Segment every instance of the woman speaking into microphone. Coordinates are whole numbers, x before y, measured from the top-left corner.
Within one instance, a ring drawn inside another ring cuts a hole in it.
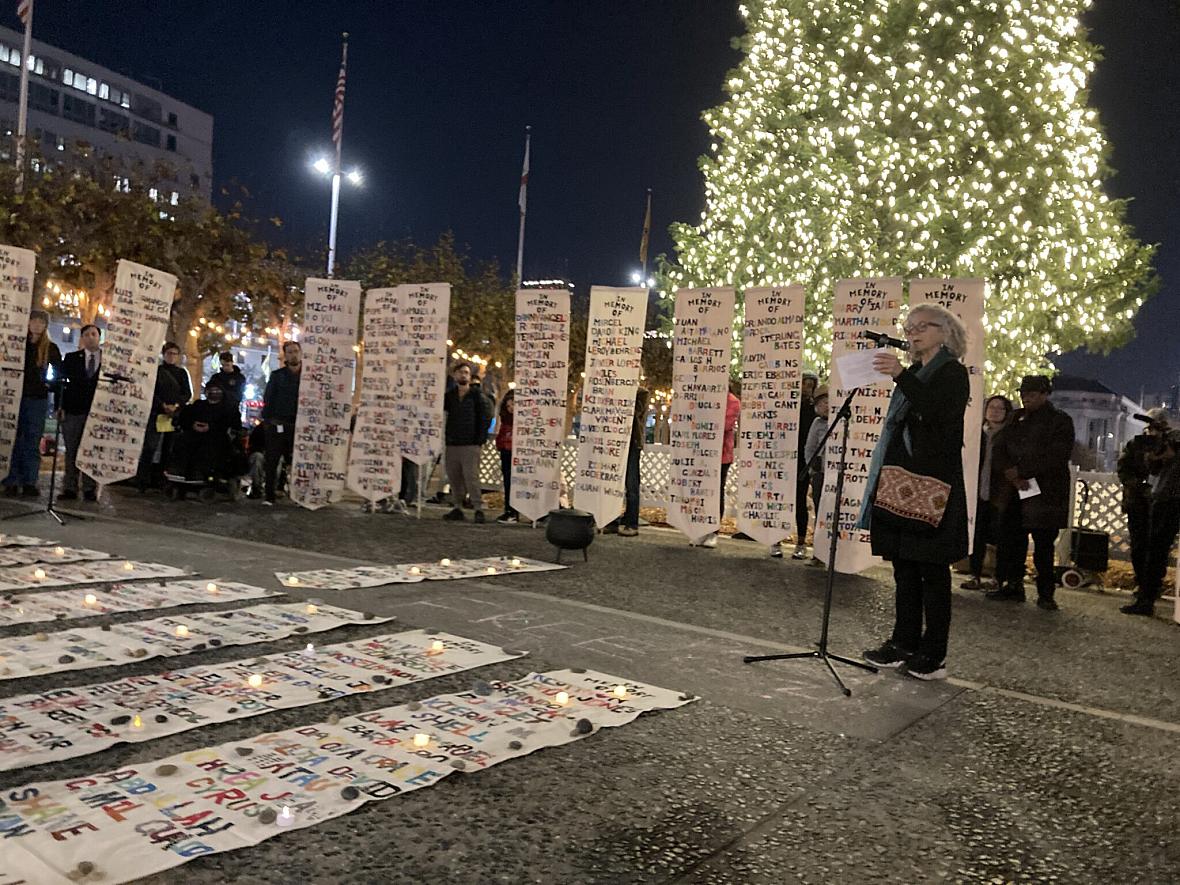
[[[962,463],[964,416],[969,397],[968,372],[960,360],[966,349],[966,330],[960,319],[939,305],[920,305],[911,310],[903,331],[909,343],[910,365],[904,368],[893,350],[881,349],[874,357],[874,368],[892,377],[895,387],[879,442],[873,454],[864,501],[857,526],[870,530],[872,552],[892,563],[895,581],[895,622],[891,638],[863,655],[865,660],[881,668],[903,668],[908,675],[924,680],[945,679],[947,646],[951,614],[951,564],[966,557],[968,549],[967,510]]]

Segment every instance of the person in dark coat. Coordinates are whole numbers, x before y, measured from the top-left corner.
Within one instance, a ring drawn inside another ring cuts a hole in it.
[[[486,522],[482,504],[482,490],[479,474],[480,449],[486,440],[493,415],[493,405],[484,394],[470,363],[462,360],[453,367],[451,374],[457,386],[444,394],[445,430],[445,458],[447,477],[450,482],[454,508],[442,518],[449,521],[461,521],[465,519],[462,509],[465,496],[470,496],[474,510],[474,522],[480,523]]]
[[[162,481],[164,465],[169,462],[171,450],[171,437],[174,432],[171,420],[191,398],[191,382],[187,372],[180,365],[180,348],[173,342],[166,342],[162,350],[163,362],[158,366],[152,402],[137,471],[136,484],[141,492],[152,486],[159,486]]]
[[[77,466],[77,454],[99,380],[102,360],[99,328],[92,323],[81,327],[79,336],[80,350],[65,355],[62,364],[62,391],[57,415],[61,425],[65,451],[65,467],[61,500],[73,500],[77,498],[80,483],[85,501],[97,500],[97,485],[93,478],[81,474]]]
[[[988,397],[984,405],[984,422],[981,437],[974,533],[970,562],[971,578],[960,586],[964,589],[981,590],[986,588],[982,577],[987,548],[995,539],[995,514],[992,504],[993,493],[1005,480],[995,469],[994,444],[999,433],[1008,423],[1014,411],[1013,403],[1005,396],[997,394]]]
[[[1150,616],[1154,614],[1154,602],[1162,595],[1172,547],[1180,530],[1180,431],[1167,429],[1161,433],[1159,445],[1146,456],[1147,464],[1153,480],[1150,502],[1149,527],[1146,540],[1147,549],[1141,572],[1137,577],[1137,588],[1134,602],[1119,609],[1125,614]]]
[[[1122,489],[1121,506],[1126,516],[1132,564],[1137,588],[1145,585],[1145,568],[1150,536],[1150,519],[1152,499],[1151,472],[1148,457],[1158,451],[1169,428],[1166,409],[1156,408],[1147,412],[1150,422],[1144,431],[1131,439],[1120,454],[1117,464],[1117,473]]]
[[[183,407],[174,419],[180,436],[173,448],[171,469],[188,480],[205,479],[211,477],[226,478],[235,473],[231,432],[233,422],[224,400],[224,389],[219,385],[208,383],[205,390],[205,397]]]
[[[24,363],[21,400],[17,416],[4,416],[9,420],[15,417],[16,431],[8,475],[3,480],[6,494],[36,497],[40,494],[38,484],[41,461],[40,444],[50,403],[49,397],[56,384],[50,380],[51,369],[54,376],[60,375],[62,357],[57,345],[50,340],[48,329],[49,316],[44,310],[34,309],[29,312],[26,338],[24,342]]]
[[[240,425],[240,408],[246,384],[246,379],[240,368],[234,364],[232,352],[227,351],[219,354],[219,371],[211,376],[207,383],[222,387],[225,408],[232,411],[238,412]]]
[[[264,403],[261,416],[265,429],[265,462],[264,466],[265,506],[274,506],[276,499],[276,483],[279,461],[285,458],[289,474],[293,457],[295,426],[297,417],[302,364],[301,347],[297,341],[287,341],[282,346],[283,366],[272,372],[264,392]]]
[[[965,557],[968,547],[966,494],[962,467],[964,415],[969,398],[969,374],[960,360],[966,349],[966,330],[961,321],[945,307],[925,303],[912,309],[904,330],[910,344],[911,366],[904,368],[893,351],[882,349],[874,358],[874,368],[894,378],[895,388],[881,436],[875,449],[858,527],[870,529],[872,553],[892,562],[895,581],[895,623],[891,637],[878,648],[864,652],[864,659],[878,667],[901,668],[909,675],[922,680],[944,679],[951,613],[951,564]],[[884,468],[898,468],[943,483],[923,496],[915,496],[904,511],[889,506],[880,484]]]
[[[1020,387],[1022,406],[1014,415],[1011,424],[1000,433],[994,444],[994,458],[1004,480],[997,491],[996,508],[1000,512],[997,549],[997,589],[987,594],[988,599],[1021,602],[1025,600],[1024,581],[1029,536],[1033,542],[1039,608],[1052,611],[1058,608],[1055,598],[1054,548],[1058,532],[1067,525],[1071,490],[1070,457],[1074,444],[1073,420],[1049,401],[1053,385],[1046,375],[1025,376]],[[1021,492],[1035,492],[1022,498]]]

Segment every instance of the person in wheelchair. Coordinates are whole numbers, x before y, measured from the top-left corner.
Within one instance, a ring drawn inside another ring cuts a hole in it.
[[[190,482],[229,479],[241,475],[244,467],[240,424],[231,410],[227,408],[222,387],[216,384],[206,384],[204,398],[183,407],[175,422],[181,431],[179,440],[175,446],[169,473],[179,479]]]

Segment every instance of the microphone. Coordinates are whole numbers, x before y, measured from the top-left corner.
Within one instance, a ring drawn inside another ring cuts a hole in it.
[[[890,346],[903,351],[907,351],[911,348],[907,341],[891,336],[886,333],[882,333],[865,330],[861,332],[861,337],[874,341],[878,347]]]

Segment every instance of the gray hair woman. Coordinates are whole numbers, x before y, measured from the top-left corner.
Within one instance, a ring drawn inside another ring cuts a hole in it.
[[[947,646],[951,615],[951,564],[967,556],[967,510],[962,464],[964,416],[969,397],[968,372],[960,360],[966,349],[967,335],[963,323],[947,309],[932,303],[913,307],[904,326],[912,363],[904,368],[894,351],[882,349],[874,358],[874,367],[893,378],[895,387],[881,437],[875,449],[858,526],[870,530],[872,553],[892,562],[895,580],[895,623],[891,637],[879,647],[865,652],[863,659],[881,668],[902,668],[909,675],[922,680],[945,679]]]

